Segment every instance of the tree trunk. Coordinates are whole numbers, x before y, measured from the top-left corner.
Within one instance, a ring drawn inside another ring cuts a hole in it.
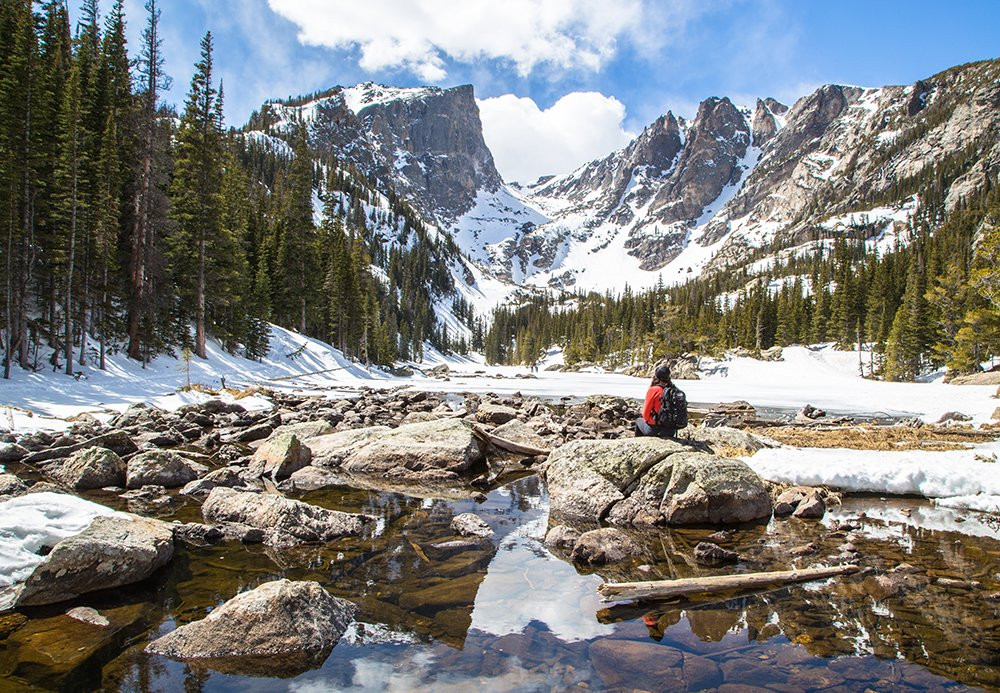
[[[132,223],[130,243],[130,265],[129,272],[130,284],[128,314],[128,357],[135,360],[142,360],[141,339],[140,331],[144,299],[145,278],[147,249],[146,244],[146,229],[148,222],[148,198],[151,170],[151,136],[148,131],[144,134],[142,167],[133,200],[134,218]]]
[[[66,368],[66,375],[73,375],[72,332],[72,290],[75,254],[76,226],[77,222],[76,177],[74,172],[72,187],[72,200],[69,247],[68,252],[68,264],[65,282],[64,329]]]
[[[90,264],[90,253],[89,242],[86,247],[84,266],[84,284],[81,303],[81,322],[80,326],[81,340],[78,362],[80,366],[86,366],[86,353],[88,330],[89,292]]]
[[[198,270],[197,279],[196,335],[195,354],[202,359],[207,359],[206,347],[205,324],[205,251],[206,239],[202,230],[199,242]]]
[[[13,298],[12,271],[13,239],[13,223],[8,223],[5,292],[5,347],[4,370],[4,379],[9,379],[12,359],[13,333],[14,332],[12,302]]]

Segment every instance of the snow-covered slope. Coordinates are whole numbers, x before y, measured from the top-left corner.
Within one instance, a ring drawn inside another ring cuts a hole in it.
[[[499,281],[528,287],[609,290],[678,283],[706,271],[742,264],[759,249],[796,247],[810,253],[809,241],[848,233],[888,245],[904,230],[920,203],[914,183],[930,167],[949,168],[945,196],[951,208],[1000,169],[1000,60],[962,65],[911,85],[876,88],[826,85],[788,107],[772,99],[759,99],[753,107],[739,108],[727,98],[706,98],[691,121],[665,113],[624,148],[568,174],[545,178],[525,188],[503,184],[484,139],[472,87],[403,89],[368,83],[344,89],[339,87],[310,100],[267,104],[262,114],[263,130],[280,130],[297,118],[308,122],[314,147],[329,152],[402,195],[435,227],[451,234],[464,254]]]

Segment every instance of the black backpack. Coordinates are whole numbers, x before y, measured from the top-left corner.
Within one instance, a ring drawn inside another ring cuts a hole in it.
[[[678,430],[688,426],[688,416],[686,394],[672,384],[663,388],[660,410],[654,413],[654,423],[656,427]]]

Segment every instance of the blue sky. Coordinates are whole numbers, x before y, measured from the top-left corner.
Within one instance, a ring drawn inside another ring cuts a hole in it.
[[[228,122],[240,125],[263,101],[368,80],[401,86],[475,84],[487,138],[505,178],[525,180],[543,172],[561,172],[624,144],[630,136],[667,110],[691,117],[702,98],[729,95],[735,102],[751,104],[756,96],[773,96],[787,103],[828,82],[876,86],[909,83],[956,64],[1000,56],[1000,2],[854,1],[700,0],[461,0],[161,0],[165,57],[174,84],[168,100],[180,104],[187,90],[202,34],[210,29],[216,38],[216,68],[226,84]],[[144,19],[143,0],[125,0],[131,45],[135,51]],[[533,161],[525,162],[525,144],[510,141],[527,132]]]

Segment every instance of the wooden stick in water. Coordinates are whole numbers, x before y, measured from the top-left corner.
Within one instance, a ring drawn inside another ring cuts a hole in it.
[[[839,566],[721,576],[712,576],[671,580],[618,583],[605,583],[597,587],[603,601],[652,600],[692,594],[704,594],[759,587],[769,585],[802,582],[858,572],[861,568],[856,565]]]

